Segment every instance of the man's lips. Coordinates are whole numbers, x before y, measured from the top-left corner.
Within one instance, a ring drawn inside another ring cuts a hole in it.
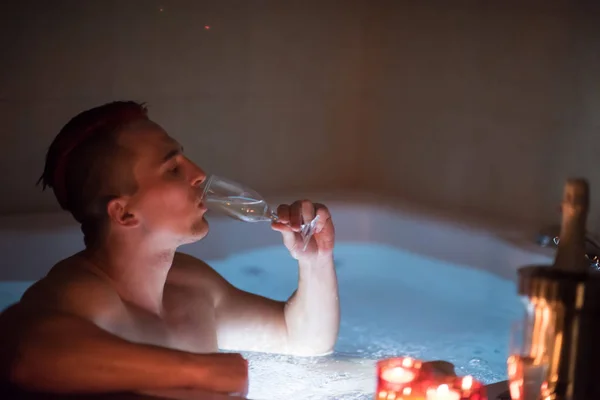
[[[198,204],[198,208],[202,210],[203,211],[207,211],[207,208],[203,202],[199,202]]]

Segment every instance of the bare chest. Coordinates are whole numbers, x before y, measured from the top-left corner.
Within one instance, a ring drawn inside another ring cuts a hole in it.
[[[127,322],[125,331],[120,334],[128,339],[136,342],[156,345],[185,351],[201,353],[214,352],[218,350],[214,306],[211,299],[207,294],[178,286],[166,286],[163,301],[164,315],[159,317],[132,307],[127,307]]]

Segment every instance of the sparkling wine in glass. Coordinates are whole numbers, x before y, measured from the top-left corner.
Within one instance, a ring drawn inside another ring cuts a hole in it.
[[[214,175],[209,175],[203,184],[203,192],[202,199],[205,205],[208,209],[228,216],[235,219],[246,222],[276,222],[279,220],[276,213],[261,195],[254,190],[232,180]],[[301,235],[303,239],[304,251],[314,233],[318,216],[312,219],[314,220],[304,222],[301,226]]]

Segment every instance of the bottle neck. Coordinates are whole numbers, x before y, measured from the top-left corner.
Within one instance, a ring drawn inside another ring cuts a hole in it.
[[[580,212],[564,213],[561,229],[560,238],[555,259],[555,267],[568,271],[577,272],[584,272],[587,268],[587,264],[585,260],[585,219]]]

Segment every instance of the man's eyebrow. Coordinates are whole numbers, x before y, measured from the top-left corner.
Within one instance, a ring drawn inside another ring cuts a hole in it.
[[[175,157],[180,154],[183,153],[183,148],[184,147],[180,146],[179,147],[168,152],[163,158],[162,162],[164,163]]]

